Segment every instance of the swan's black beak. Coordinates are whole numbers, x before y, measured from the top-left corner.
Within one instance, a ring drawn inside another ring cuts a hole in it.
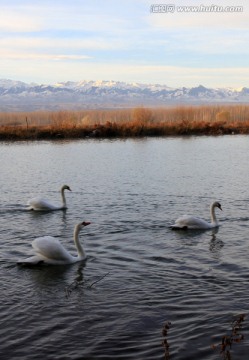
[[[86,221],[82,222],[82,225],[85,226],[90,225],[92,223],[90,222],[84,222]]]

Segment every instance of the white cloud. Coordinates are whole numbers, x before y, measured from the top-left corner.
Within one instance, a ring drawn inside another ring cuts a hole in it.
[[[247,54],[249,51],[249,49],[247,45],[249,40],[249,33],[245,33],[241,34],[241,32],[236,30],[230,31],[221,31],[217,32],[211,28],[208,32],[197,31],[191,31],[179,32],[172,34],[172,40],[169,46],[173,49],[180,49],[184,51],[192,52],[192,54],[214,54],[218,55],[233,54]]]
[[[83,60],[92,58],[90,56],[73,54],[56,54],[36,53],[23,53],[17,52],[19,53],[11,52],[4,52],[4,54],[3,55],[1,49],[0,51],[0,55],[2,58],[14,60],[41,60],[45,61],[50,60],[55,60],[60,61],[71,60],[75,61],[76,60]]]
[[[132,67],[123,66],[123,72],[126,76],[135,81],[143,82],[143,78],[147,80],[145,82],[166,84],[173,87],[178,86],[193,86],[201,84],[207,86],[213,87],[214,86],[218,87],[231,86],[248,86],[249,67],[244,68],[232,67],[225,68],[193,67],[169,66],[130,66]]]
[[[127,43],[122,43],[117,39],[113,38],[108,40],[100,37],[84,38],[77,37],[75,38],[71,38],[68,36],[60,37],[41,37],[27,36],[21,35],[23,36],[7,36],[0,39],[0,49],[18,49],[27,50],[52,49],[56,50],[60,49],[91,50],[102,50],[117,49],[125,47]]]
[[[76,62],[72,59],[56,62],[48,58],[40,62],[39,59],[32,59],[22,62],[22,66],[17,69],[16,62],[12,60],[0,62],[1,69],[4,69],[5,77],[14,78],[19,80],[42,83],[54,83],[58,81],[66,81],[70,80],[74,81],[85,80],[113,80],[129,82],[152,83],[158,83],[167,85],[172,87],[193,86],[197,86],[200,84],[211,87],[233,87],[248,86],[249,71],[249,67],[243,68],[198,68],[170,66],[134,66],[123,63],[122,64],[96,63],[91,61],[83,62]]]
[[[0,16],[0,31],[3,32],[12,32],[10,33],[17,32],[31,32],[40,31],[42,28],[42,22],[37,18],[33,16],[33,14],[19,12],[13,9],[8,9],[5,7],[1,7]]]
[[[61,1],[59,4],[55,2],[44,2],[37,3],[33,2],[29,4],[2,6],[0,14],[0,30],[6,32],[23,32],[52,31],[78,31],[98,33],[107,33],[112,34],[114,28],[116,33],[121,31],[126,28],[128,23],[130,22],[129,18],[125,18],[121,12],[119,16],[111,11],[111,6],[108,10],[108,3],[106,6],[91,4],[91,1],[80,2],[74,3]]]

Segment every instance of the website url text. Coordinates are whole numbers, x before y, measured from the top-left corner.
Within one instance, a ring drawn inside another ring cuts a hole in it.
[[[243,12],[243,6],[229,6],[211,5],[207,6],[203,5],[195,6],[177,6],[173,4],[152,4],[150,7],[150,12],[155,13],[169,13],[180,12],[184,13],[195,12],[195,13],[202,12],[232,12],[230,13],[239,12]]]

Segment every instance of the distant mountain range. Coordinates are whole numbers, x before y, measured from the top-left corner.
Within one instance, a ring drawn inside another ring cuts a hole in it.
[[[249,88],[245,87],[239,89],[227,88],[208,88],[201,85],[190,88],[185,87],[175,88],[171,88],[165,85],[152,84],[129,83],[114,81],[98,81],[62,82],[49,85],[32,83],[28,84],[20,81],[15,81],[4,79],[0,80],[0,111],[32,111],[37,110],[88,109],[119,108],[139,106],[158,106],[182,104],[190,105],[224,103],[245,103],[249,102]]]

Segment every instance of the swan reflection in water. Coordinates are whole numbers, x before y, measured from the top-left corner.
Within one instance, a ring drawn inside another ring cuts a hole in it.
[[[220,255],[220,251],[223,247],[224,246],[224,242],[222,240],[218,239],[217,239],[216,235],[218,232],[218,228],[212,230],[212,237],[210,241],[209,248],[210,252],[216,256],[214,257],[219,257]]]
[[[84,290],[84,285],[86,282],[84,279],[84,269],[86,265],[86,261],[78,263],[72,265],[46,266],[37,266],[32,268],[28,267],[19,267],[19,271],[22,271],[22,276],[25,280],[27,284],[27,289],[32,303],[38,303],[43,306],[50,302],[51,302],[51,295],[53,296],[53,300],[58,304],[64,304],[66,298],[74,291]]]
[[[80,286],[84,284],[83,270],[86,265],[85,262],[81,263],[80,263],[77,269],[76,274],[76,275],[71,283],[65,287],[65,292],[67,297],[69,297],[72,291],[79,287]]]

